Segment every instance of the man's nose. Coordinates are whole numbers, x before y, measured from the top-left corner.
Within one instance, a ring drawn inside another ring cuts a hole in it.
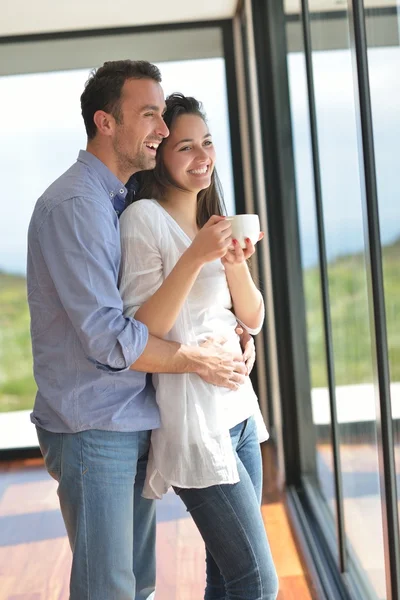
[[[157,135],[161,136],[161,137],[165,138],[169,136],[169,130],[162,117],[160,117],[160,120],[157,129]]]

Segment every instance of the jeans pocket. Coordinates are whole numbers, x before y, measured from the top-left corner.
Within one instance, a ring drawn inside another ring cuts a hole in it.
[[[37,426],[36,428],[37,432],[40,449],[43,456],[46,468],[49,474],[58,482],[60,482],[62,471],[61,466],[62,460],[63,440],[64,434],[50,432]]]

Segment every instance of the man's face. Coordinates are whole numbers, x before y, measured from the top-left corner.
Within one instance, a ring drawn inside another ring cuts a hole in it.
[[[158,147],[162,140],[170,134],[162,116],[165,108],[164,94],[160,84],[151,79],[130,79],[125,82],[122,90],[121,103],[121,118],[115,124],[115,129],[112,137],[114,150],[121,169],[132,174],[139,171],[153,169],[156,163],[156,155]]]

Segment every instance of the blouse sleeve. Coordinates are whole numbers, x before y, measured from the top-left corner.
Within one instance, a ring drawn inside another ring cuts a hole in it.
[[[151,221],[142,206],[138,207],[135,203],[125,210],[120,219],[121,245],[120,292],[123,302],[124,315],[133,317],[140,306],[156,292],[163,282],[163,264],[160,250]]]
[[[248,327],[245,323],[236,317],[237,322],[251,335],[257,335],[261,330],[264,322],[265,316],[265,310],[264,301],[263,303],[263,307],[262,318],[260,324],[257,328],[252,328]]]

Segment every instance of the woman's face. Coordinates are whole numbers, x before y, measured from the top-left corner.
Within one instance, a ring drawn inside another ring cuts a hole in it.
[[[169,136],[164,142],[163,155],[164,164],[172,178],[180,188],[197,193],[210,185],[216,157],[211,135],[206,124],[200,116],[185,114],[178,117],[173,124]]]

